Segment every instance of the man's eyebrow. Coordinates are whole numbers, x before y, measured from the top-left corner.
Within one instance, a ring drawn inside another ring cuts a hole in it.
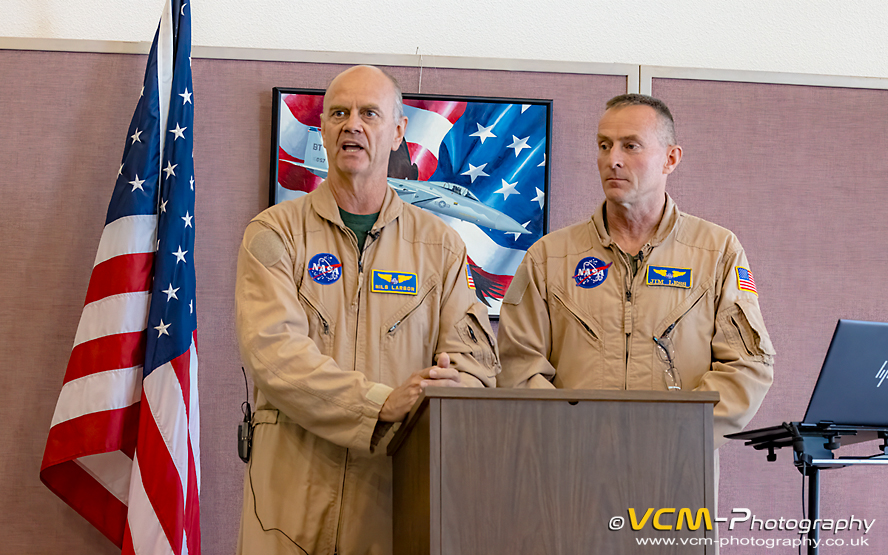
[[[603,141],[612,142],[643,142],[640,136],[633,134],[628,135],[619,137],[615,139],[601,134],[596,135],[599,142]]]

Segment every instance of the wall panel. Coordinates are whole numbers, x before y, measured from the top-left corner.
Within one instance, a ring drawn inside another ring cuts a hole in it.
[[[736,233],[746,249],[755,278],[766,323],[778,352],[774,384],[749,429],[802,419],[838,318],[888,321],[888,300],[882,287],[888,274],[888,156],[888,91],[654,77],[651,92],[669,105],[676,120],[679,143],[684,147],[684,159],[666,186],[681,209],[729,228]],[[735,507],[746,507],[761,518],[801,518],[801,477],[792,465],[792,452],[781,450],[776,463],[767,463],[763,454],[734,441],[721,448],[721,516]],[[822,473],[822,518],[876,518],[876,523],[867,536],[870,547],[859,553],[888,553],[888,523],[881,518],[888,510],[885,467],[835,469]],[[798,537],[788,533],[754,532],[739,525],[732,533],[722,524],[721,536],[772,538]],[[873,454],[877,443],[844,448],[839,454]],[[762,547],[732,547],[729,553],[760,554]],[[823,537],[856,538],[860,533],[823,534]],[[823,552],[847,552],[825,548]]]
[[[0,443],[8,447],[0,459],[0,520],[5,521],[4,553],[115,553],[113,546],[39,482],[38,473],[47,433],[71,348],[126,133],[144,73],[144,55],[0,50],[0,190],[3,196],[0,220],[4,260],[0,275],[0,303],[3,307],[0,334]],[[323,88],[345,66],[329,64],[193,59],[195,97],[196,249],[198,292],[201,411],[203,552],[214,555],[233,552],[236,543],[244,467],[236,455],[235,433],[245,392],[233,327],[233,300],[236,253],[245,224],[267,205],[272,86]],[[587,217],[602,198],[594,164],[594,130],[606,99],[626,91],[627,76],[424,68],[421,92],[473,95],[554,98],[550,230]],[[391,67],[406,92],[418,92],[419,68]]]

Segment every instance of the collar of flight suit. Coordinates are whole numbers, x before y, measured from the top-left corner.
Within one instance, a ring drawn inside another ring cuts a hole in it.
[[[666,192],[666,202],[663,215],[653,236],[647,244],[651,247],[655,247],[661,244],[672,232],[675,228],[681,214],[672,198]],[[603,247],[608,248],[612,245],[616,246],[607,229],[605,221],[605,201],[597,208],[590,221],[590,232],[598,237],[599,241]]]
[[[328,181],[324,180],[313,193],[312,207],[319,216],[344,229],[346,227],[339,212],[339,208]],[[402,215],[404,203],[391,187],[386,186],[386,191],[377,221],[371,229],[371,233],[375,233]]]

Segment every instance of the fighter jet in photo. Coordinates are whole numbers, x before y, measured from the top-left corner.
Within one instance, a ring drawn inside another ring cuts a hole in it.
[[[485,204],[467,188],[457,184],[446,182],[417,180],[418,172],[416,165],[411,163],[406,144],[402,142],[401,148],[393,153],[390,159],[388,185],[394,189],[403,201],[433,212],[508,233],[530,234],[528,230],[511,217]],[[291,160],[282,160],[288,163],[305,168],[321,178],[326,178],[328,167],[319,128],[309,126],[303,163]]]

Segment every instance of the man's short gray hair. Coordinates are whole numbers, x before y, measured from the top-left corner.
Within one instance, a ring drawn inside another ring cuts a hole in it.
[[[661,141],[667,146],[677,145],[676,136],[674,123],[674,119],[667,105],[661,100],[651,96],[633,93],[620,95],[610,99],[606,104],[606,109],[618,108],[628,106],[638,105],[651,107],[656,111],[660,122],[660,129]]]
[[[395,94],[395,116],[397,121],[404,117],[404,112],[402,92],[401,88],[396,78],[388,72],[381,68],[377,68],[387,77],[394,86]]]

